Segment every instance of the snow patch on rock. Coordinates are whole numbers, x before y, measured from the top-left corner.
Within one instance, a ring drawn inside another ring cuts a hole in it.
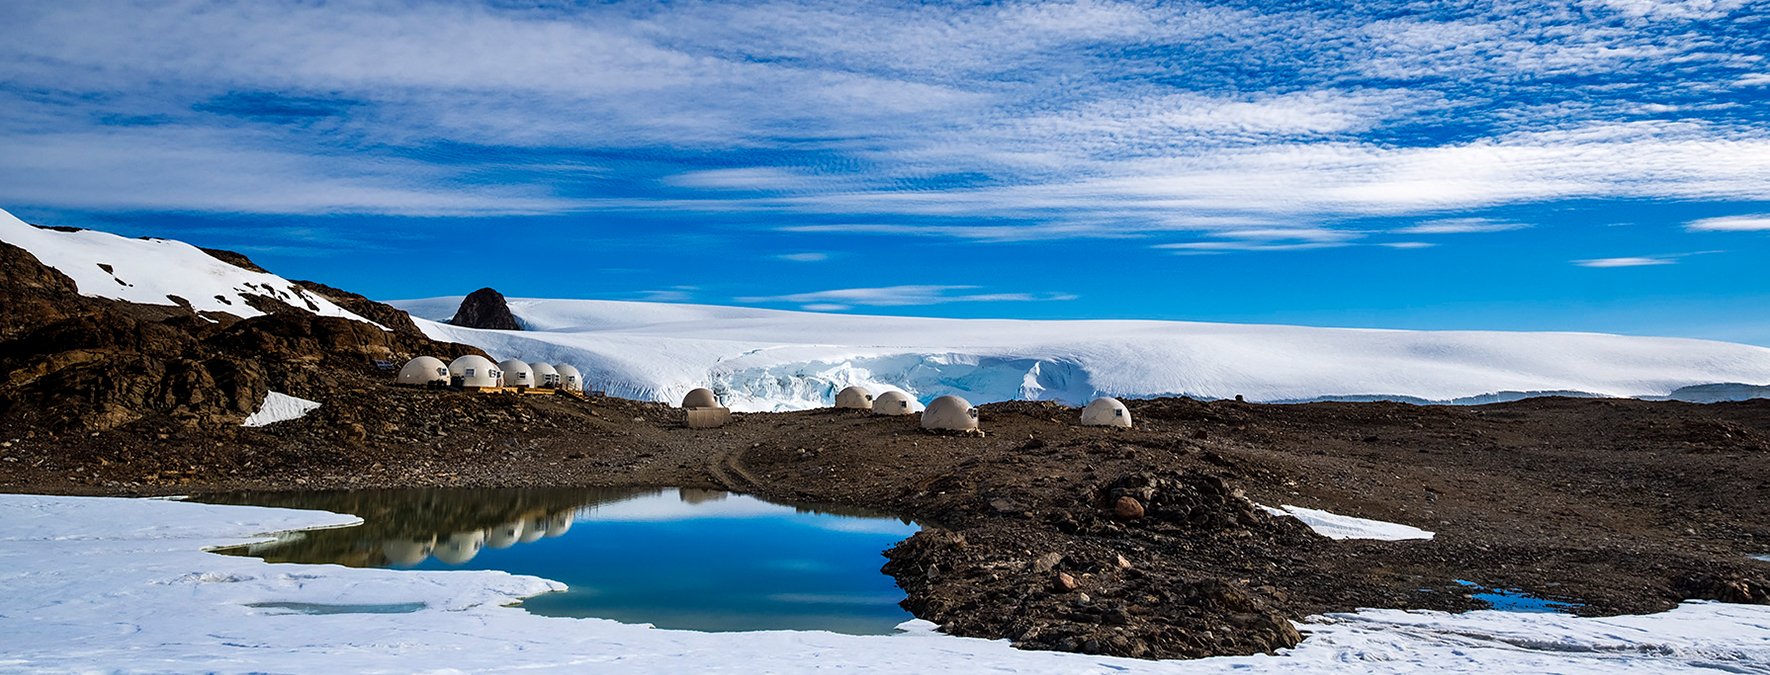
[[[244,420],[242,427],[260,427],[279,422],[301,418],[310,412],[321,407],[320,403],[272,391],[267,393],[265,398],[258,410]]]
[[[166,239],[134,239],[92,230],[68,232],[34,227],[0,209],[0,240],[27,250],[41,262],[74,280],[81,295],[152,305],[187,305],[194,311],[222,312],[245,318],[264,314],[247,303],[246,295],[265,296],[318,315],[369,321],[277,275],[252,271],[224,262],[189,244]]]
[[[1272,515],[1293,517],[1301,521],[1317,533],[1332,539],[1366,539],[1390,541],[1417,539],[1428,540],[1434,538],[1434,533],[1402,524],[1339,515],[1330,512],[1289,505],[1277,508],[1256,504],[1261,509]]]

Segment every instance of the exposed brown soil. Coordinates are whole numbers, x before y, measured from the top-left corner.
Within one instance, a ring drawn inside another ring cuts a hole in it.
[[[1362,607],[1480,608],[1457,579],[1576,603],[1587,614],[1654,613],[1689,597],[1764,604],[1770,565],[1745,556],[1770,552],[1770,401],[1708,404],[1546,398],[1474,407],[1363,403],[1272,405],[1168,399],[1129,402],[1135,429],[1080,428],[1078,410],[1043,402],[982,405],[983,437],[921,432],[915,419],[834,410],[738,415],[723,429],[689,429],[682,411],[658,404],[615,399],[487,394],[396,387],[371,362],[420,349],[470,349],[290,314],[214,324],[177,313],[67,297],[55,277],[15,261],[7,268],[14,298],[0,314],[0,358],[9,368],[0,418],[0,491],[62,494],[147,495],[228,491],[421,486],[603,486],[724,488],[777,500],[873,508],[916,518],[926,529],[890,551],[886,569],[908,593],[906,608],[958,635],[1013,639],[1019,646],[1152,657],[1253,653],[1292,645],[1299,637],[1287,620]],[[1404,523],[1438,533],[1431,541],[1333,541],[1255,508],[1249,500]],[[325,404],[304,419],[242,429],[237,401],[273,386]],[[204,364],[204,373],[247,372],[220,405],[211,399],[223,384],[166,385],[166,377],[127,363]],[[126,411],[102,424],[80,424],[101,403]]]

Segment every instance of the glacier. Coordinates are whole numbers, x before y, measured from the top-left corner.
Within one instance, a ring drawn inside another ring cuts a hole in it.
[[[587,387],[625,398],[674,402],[694,387],[709,387],[737,411],[784,411],[830,406],[835,393],[848,385],[903,391],[924,404],[941,395],[956,394],[976,403],[1012,400],[1049,400],[1077,406],[1097,396],[1143,398],[1170,396],[1286,403],[1325,400],[1394,400],[1421,403],[1484,403],[1544,394],[1609,397],[1678,398],[1681,390],[1700,391],[1707,400],[1764,395],[1770,382],[1770,348],[1716,341],[1564,332],[1424,331],[1130,320],[1053,321],[866,316],[689,304],[514,298],[507,302],[525,331],[484,330],[447,325],[461,297],[396,300],[431,338],[476,345],[497,358],[569,363],[583,370]]]

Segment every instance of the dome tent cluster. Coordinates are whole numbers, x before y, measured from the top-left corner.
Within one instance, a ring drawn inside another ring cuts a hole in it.
[[[865,410],[876,416],[908,416],[920,413],[920,426],[927,431],[981,434],[979,410],[962,397],[954,395],[939,396],[919,411],[915,399],[905,392],[894,389],[883,392],[876,397],[863,386],[846,386],[834,396],[834,409]],[[714,392],[706,388],[695,388],[685,395],[680,406],[688,414],[688,426],[695,428],[721,426],[731,420],[730,410],[723,406]],[[1133,426],[1131,414],[1123,402],[1110,396],[1093,399],[1082,411],[1079,422],[1084,426],[1099,426],[1129,428]]]
[[[582,374],[573,366],[561,364],[557,365],[540,362],[528,363],[513,359],[495,363],[486,357],[478,355],[466,355],[446,364],[439,359],[429,356],[421,356],[411,359],[399,370],[395,380],[397,384],[413,386],[448,386],[470,391],[506,391],[548,393],[556,391],[579,392],[583,390]]]

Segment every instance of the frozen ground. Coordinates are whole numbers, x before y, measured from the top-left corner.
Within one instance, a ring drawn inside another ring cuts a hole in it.
[[[511,299],[508,304],[526,331],[487,331],[445,325],[461,300],[457,297],[392,302],[411,313],[431,337],[476,345],[500,359],[570,363],[583,371],[587,385],[620,397],[675,402],[692,387],[709,386],[733,409],[744,411],[804,409],[831,405],[834,393],[851,384],[907,391],[925,403],[938,395],[958,394],[975,403],[1020,399],[1084,403],[1096,396],[1145,397],[1180,394],[1213,399],[1241,395],[1256,402],[1388,398],[1396,400],[1471,403],[1519,398],[1531,391],[1629,397],[1667,397],[1687,387],[1720,383],[1770,383],[1770,349],[1724,342],[1579,333],[1435,332],[1155,321],[1017,321],[860,316],[697,305],[577,300]],[[1702,389],[1704,397],[1764,396],[1765,386],[1731,385]]]
[[[888,673],[1217,673],[1248,672],[1343,673],[1492,672],[1581,674],[1686,672],[1697,668],[1739,673],[1770,673],[1770,607],[1691,602],[1665,614],[1590,619],[1554,614],[1483,611],[1457,615],[1428,612],[1371,611],[1327,617],[1302,625],[1308,640],[1283,655],[1156,662],[1014,650],[1000,642],[949,637],[918,627],[898,636],[849,636],[818,632],[706,633],[660,630],[599,620],[538,617],[501,604],[559,587],[545,580],[478,571],[424,572],[268,564],[258,560],[203,553],[201,547],[243,543],[285,528],[348,524],[355,519],[333,514],[149,500],[0,495],[0,671],[63,672],[594,672],[605,673],[846,671]]]

